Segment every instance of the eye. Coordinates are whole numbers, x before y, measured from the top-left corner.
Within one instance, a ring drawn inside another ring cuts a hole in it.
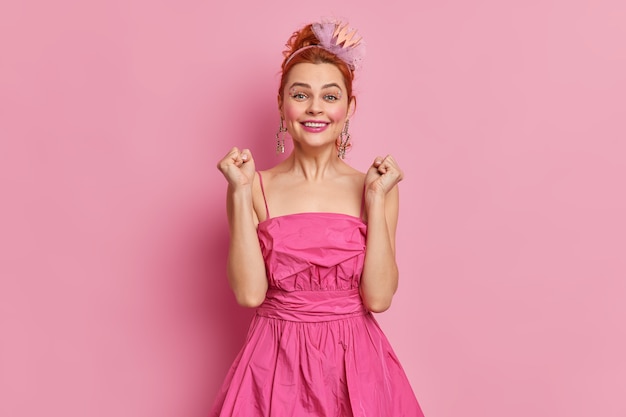
[[[307,95],[301,92],[298,92],[294,93],[290,96],[296,100],[301,101],[306,99],[307,97]]]
[[[324,99],[331,102],[339,100],[339,97],[336,95],[332,94],[328,94],[324,96]]]

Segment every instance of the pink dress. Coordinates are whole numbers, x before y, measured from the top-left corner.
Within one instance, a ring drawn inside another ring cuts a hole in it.
[[[360,218],[338,213],[302,213],[271,218],[268,211],[267,219],[258,225],[258,235],[267,270],[269,285],[266,298],[253,319],[244,345],[229,371],[211,412],[210,417],[314,417],[424,417],[399,361],[372,314],[364,308],[359,292],[359,282],[364,262],[367,225]]]

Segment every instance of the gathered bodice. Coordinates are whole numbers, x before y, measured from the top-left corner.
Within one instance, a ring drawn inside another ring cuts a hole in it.
[[[345,290],[358,288],[365,255],[365,242],[367,226],[360,218],[340,213],[316,213],[301,213],[269,218],[258,225],[258,234],[269,282],[269,288],[287,291],[328,291]]]

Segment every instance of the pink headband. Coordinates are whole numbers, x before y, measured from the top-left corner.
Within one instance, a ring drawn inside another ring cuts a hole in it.
[[[285,65],[296,55],[305,50],[316,47],[324,49],[332,53],[347,64],[350,70],[353,71],[360,68],[365,54],[365,45],[361,37],[357,34],[356,30],[349,28],[347,24],[339,22],[326,21],[326,22],[312,24],[312,29],[320,43],[315,45],[310,45],[300,48],[292,53],[286,60]]]

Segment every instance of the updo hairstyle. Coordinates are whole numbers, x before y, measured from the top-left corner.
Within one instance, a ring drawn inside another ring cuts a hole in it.
[[[281,101],[284,99],[283,93],[289,71],[296,65],[302,63],[307,63],[318,64],[327,63],[335,65],[342,74],[347,91],[348,103],[353,97],[353,91],[352,86],[354,75],[347,64],[333,53],[321,47],[317,48],[308,48],[292,56],[295,52],[304,47],[314,45],[319,45],[320,43],[312,29],[312,25],[308,24],[300,30],[293,33],[285,45],[287,49],[283,51],[284,59],[281,67],[282,69],[281,79],[278,93]]]

